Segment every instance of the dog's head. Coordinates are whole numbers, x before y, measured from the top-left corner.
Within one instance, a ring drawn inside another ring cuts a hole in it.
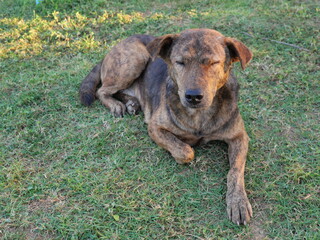
[[[158,56],[164,59],[168,66],[170,76],[178,88],[178,92],[182,105],[189,108],[207,108],[211,105],[216,92],[227,82],[232,63],[240,61],[243,70],[252,57],[252,53],[245,45],[236,39],[225,37],[220,33],[214,30],[206,29],[193,29],[184,31],[180,34],[170,34],[159,37],[152,41],[147,47],[153,59]]]

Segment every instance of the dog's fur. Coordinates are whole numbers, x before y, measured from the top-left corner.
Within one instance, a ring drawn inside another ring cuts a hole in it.
[[[134,115],[140,108],[144,113],[150,137],[160,146],[169,151],[179,164],[188,163],[194,159],[194,151],[191,146],[201,143],[206,143],[212,140],[223,140],[229,145],[228,149],[230,168],[227,179],[227,194],[226,199],[228,216],[235,224],[247,224],[252,216],[252,210],[245,191],[244,180],[244,171],[249,139],[244,127],[244,124],[238,109],[237,102],[239,86],[231,71],[232,63],[240,61],[243,70],[252,57],[250,50],[241,42],[232,38],[225,37],[220,33],[214,30],[204,29],[191,29],[178,34],[170,34],[155,38],[147,35],[135,35],[120,42],[109,52],[101,63],[95,66],[88,76],[84,79],[80,88],[80,97],[83,104],[88,106],[95,100],[95,94],[100,100],[111,112],[116,117],[122,116],[127,112]],[[101,82],[101,86],[96,93],[96,88]]]

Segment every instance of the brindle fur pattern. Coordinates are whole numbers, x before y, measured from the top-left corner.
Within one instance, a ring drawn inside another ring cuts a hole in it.
[[[81,101],[86,105],[90,105],[94,99],[94,94],[99,83],[102,83],[95,96],[116,116],[122,116],[126,111],[130,114],[135,114],[140,108],[144,113],[150,137],[160,146],[169,151],[176,161],[181,164],[188,163],[194,159],[194,150],[192,146],[214,140],[221,140],[227,142],[230,167],[227,179],[227,212],[230,220],[239,225],[248,223],[253,213],[245,191],[244,178],[244,171],[249,139],[244,127],[243,121],[238,109],[237,103],[239,86],[231,71],[232,63],[240,61],[243,70],[252,57],[250,50],[242,43],[236,39],[225,37],[220,33],[214,30],[204,29],[191,29],[178,34],[170,34],[155,38],[147,35],[136,35],[124,40],[117,45],[107,54],[102,63],[98,64],[84,80],[80,89]]]

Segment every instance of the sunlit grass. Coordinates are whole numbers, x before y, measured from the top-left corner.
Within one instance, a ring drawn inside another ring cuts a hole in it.
[[[77,12],[71,16],[65,16],[62,18],[59,12],[54,12],[46,18],[38,16],[30,20],[26,20],[17,18],[4,18],[0,20],[0,23],[3,27],[3,32],[0,38],[3,42],[0,48],[0,58],[16,57],[23,58],[44,54],[42,53],[46,51],[54,52],[58,54],[62,51],[79,51],[86,52],[103,46],[103,42],[95,39],[95,29],[99,29],[103,25],[122,25],[129,24],[133,22],[138,22],[144,20],[141,13],[126,14],[120,13],[109,13],[105,11],[102,15],[91,18],[85,16]]]

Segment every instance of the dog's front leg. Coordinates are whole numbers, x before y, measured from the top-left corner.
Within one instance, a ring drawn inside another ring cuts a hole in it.
[[[244,172],[247,152],[248,150],[248,143],[249,139],[246,132],[244,130],[243,133],[239,135],[235,138],[227,142],[229,146],[228,152],[230,165],[230,168],[227,179],[227,194],[226,199],[228,216],[231,221],[237,224],[244,224],[248,223],[252,214],[252,209],[248,199],[245,191],[244,176]]]
[[[153,124],[149,124],[148,129],[149,134],[152,139],[160,146],[169,151],[176,161],[177,163],[182,164],[188,163],[192,161],[194,158],[194,151],[192,147],[182,141],[169,131],[157,125]]]

